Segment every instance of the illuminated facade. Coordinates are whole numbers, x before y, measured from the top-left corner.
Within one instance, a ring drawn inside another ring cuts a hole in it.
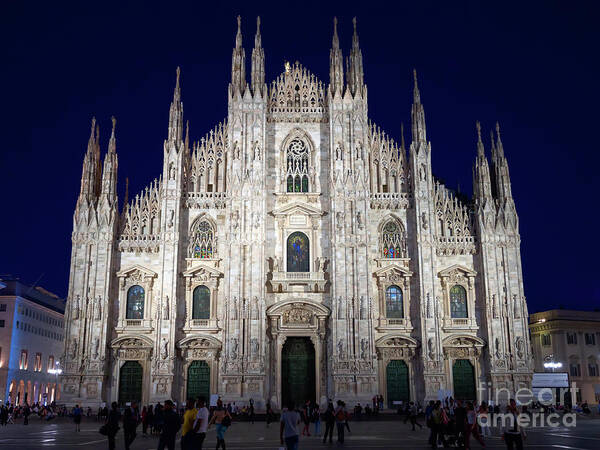
[[[137,399],[145,402],[215,393],[230,401],[254,399],[259,409],[269,399],[275,407],[289,401],[336,398],[365,402],[381,392],[387,401],[437,398],[439,390],[449,390],[464,398],[475,398],[477,382],[488,381],[495,388],[529,386],[532,369],[520,259],[518,222],[499,130],[492,140],[490,167],[479,135],[474,173],[474,199],[465,199],[434,179],[431,169],[432,147],[426,136],[424,109],[415,76],[411,146],[396,142],[369,120],[361,50],[355,29],[345,71],[336,30],[330,47],[330,84],[324,84],[298,62],[286,65],[283,73],[268,86],[265,82],[264,52],[258,26],[252,52],[249,84],[241,31],[238,26],[228,93],[228,117],[197,142],[191,142],[184,118],[178,69],[160,177],[119,211],[116,192],[117,166],[115,128],[101,169],[98,133],[93,123],[74,220],[65,369],[62,380],[65,397],[84,404]]]

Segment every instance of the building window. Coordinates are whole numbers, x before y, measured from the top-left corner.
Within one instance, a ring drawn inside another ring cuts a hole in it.
[[[550,346],[551,344],[551,338],[550,334],[542,334],[541,337],[541,341],[543,346]]]
[[[3,319],[1,320],[0,321],[0,328],[4,328],[5,326],[5,320]]]
[[[192,318],[195,319],[210,319],[210,290],[205,286],[199,286],[194,289],[193,295]]]
[[[145,293],[143,288],[139,285],[135,285],[130,287],[127,294],[126,319],[144,319],[144,309]]]
[[[8,311],[7,310],[7,304],[2,303],[1,305],[0,303],[0,312]]]
[[[590,358],[588,362],[588,372],[590,377],[598,377],[599,375],[599,371],[597,362],[594,358]]]
[[[55,365],[54,356],[52,355],[50,355],[48,359],[47,370],[55,369],[54,368],[54,363]]]
[[[310,266],[309,253],[309,239],[303,232],[294,232],[288,237],[287,244],[287,272],[310,272],[309,264]]]
[[[19,364],[19,368],[22,370],[27,370],[28,362],[28,355],[27,350],[22,350]]]
[[[591,333],[585,333],[585,341],[586,345],[595,345],[595,334]]]
[[[450,306],[451,318],[468,318],[466,289],[459,285],[454,285],[450,290]]]
[[[580,364],[576,363],[570,363],[570,375],[574,377],[580,377],[581,375],[581,373]]]
[[[40,353],[36,353],[35,358],[34,367],[34,371],[39,372],[42,370],[42,354]]]
[[[566,334],[567,338],[567,344],[570,345],[576,345],[577,343],[577,334],[575,333],[568,333]]]
[[[216,243],[214,230],[211,224],[206,220],[202,220],[195,225],[192,231],[192,239],[190,249],[191,257],[196,258],[213,258],[216,254]]]
[[[300,192],[304,193],[309,191],[308,174],[308,149],[304,141],[299,138],[294,138],[290,143],[287,150],[287,169],[286,173],[287,177],[287,192]]]
[[[403,227],[396,220],[389,220],[384,226],[382,231],[380,249],[381,247],[381,256],[384,258],[407,258],[406,243],[406,236]]]
[[[393,319],[397,318],[399,319],[403,318],[403,303],[402,290],[397,286],[393,285],[386,288],[386,317]]]

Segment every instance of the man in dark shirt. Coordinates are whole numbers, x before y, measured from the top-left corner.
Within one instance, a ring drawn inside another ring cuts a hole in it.
[[[125,449],[129,450],[131,444],[134,440],[136,436],[136,429],[138,424],[138,420],[136,403],[135,402],[131,404],[133,405],[127,407],[124,412],[123,417],[124,438],[125,444]]]
[[[329,400],[327,409],[324,415],[325,423],[326,426],[323,441],[325,444],[329,435],[329,444],[332,440],[333,431],[335,423],[334,408],[333,403]]]
[[[457,437],[460,443],[465,444],[465,431],[467,420],[467,411],[461,400],[456,400],[456,406],[454,410],[455,422],[455,428]]]
[[[113,402],[111,406],[111,410],[108,415],[107,420],[107,434],[108,440],[109,450],[115,450],[115,438],[116,434],[119,429],[119,423],[121,416],[118,406],[117,402]]]
[[[174,404],[171,400],[167,400],[164,402],[163,417],[164,423],[161,434],[159,439],[158,450],[164,450],[166,447],[170,450],[175,450],[175,443],[176,435],[181,426],[181,421],[179,416],[173,409]]]

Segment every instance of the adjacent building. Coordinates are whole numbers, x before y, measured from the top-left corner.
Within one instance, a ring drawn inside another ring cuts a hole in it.
[[[531,314],[529,327],[531,334],[531,342],[533,351],[535,372],[567,372],[569,377],[570,386],[577,388],[573,400],[597,405],[600,401],[600,311],[584,311],[555,309]]]
[[[49,402],[60,399],[60,389],[58,385],[58,375],[61,371],[60,358],[64,350],[64,319],[65,301],[54,294],[38,286],[30,286],[22,283],[17,279],[5,278],[0,281],[0,387],[0,400],[18,404],[41,402]]]
[[[473,198],[456,193],[432,174],[433,145],[427,138],[424,107],[415,72],[409,146],[401,135],[395,140],[369,119],[367,91],[356,21],[349,56],[344,60],[335,25],[329,56],[329,83],[324,83],[298,62],[286,63],[280,76],[267,85],[265,78],[265,55],[258,21],[248,81],[241,26],[239,19],[227,94],[228,116],[195,142],[184,118],[179,68],[163,148],[164,163],[149,186],[118,206],[115,121],[102,163],[98,129],[93,121],[82,172],[81,187],[73,218],[72,253],[68,298],[64,370],[61,379],[65,401],[83,404],[138,400],[144,403],[219,393],[227,401],[255,401],[257,407],[331,398],[365,402],[382,393],[388,406],[399,400],[430,400],[447,391],[462,399],[487,400],[487,392],[531,386],[532,366],[521,264],[519,227],[507,161],[498,126],[486,151],[478,124],[474,139]],[[127,148],[143,158],[148,149]],[[388,89],[399,88],[392,73]]]

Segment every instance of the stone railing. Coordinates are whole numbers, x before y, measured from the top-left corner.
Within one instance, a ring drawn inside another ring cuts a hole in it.
[[[437,238],[436,253],[441,256],[475,254],[477,250],[476,245],[476,240],[475,236],[438,236]]]
[[[325,273],[321,271],[317,272],[288,272],[276,271],[272,273],[271,284],[274,292],[288,292],[292,291],[315,292],[324,292],[326,283]]]
[[[201,209],[216,208],[218,209],[225,208],[228,197],[227,192],[186,192],[184,199],[186,208],[196,208]]]
[[[372,209],[407,209],[410,205],[411,195],[407,193],[372,193],[370,196],[370,203]]]

